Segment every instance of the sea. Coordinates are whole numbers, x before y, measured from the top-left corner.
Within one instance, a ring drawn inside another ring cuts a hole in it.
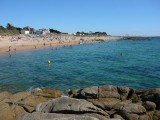
[[[27,91],[36,88],[47,88],[56,89],[64,91],[71,89],[82,89],[86,87],[93,86],[107,85],[124,86],[128,86],[136,89],[153,88],[160,88],[160,38],[152,38],[140,40],[114,40],[102,42],[85,44],[63,47],[30,50],[12,53],[9,56],[9,53],[3,54],[0,55],[0,92],[4,91],[8,91],[12,93],[23,91]],[[48,60],[50,60],[52,64],[48,64]]]

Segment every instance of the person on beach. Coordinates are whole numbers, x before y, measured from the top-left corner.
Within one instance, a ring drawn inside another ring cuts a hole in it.
[[[9,46],[9,53],[11,50],[11,48],[10,50],[11,46]]]

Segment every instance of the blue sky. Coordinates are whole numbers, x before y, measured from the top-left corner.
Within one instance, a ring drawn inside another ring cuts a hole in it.
[[[67,32],[71,33],[79,31],[89,32],[90,31],[104,31],[112,35],[141,35],[145,36],[156,35],[160,35],[160,0],[0,0],[0,25],[6,26],[7,23],[11,23],[15,26],[20,27],[30,26],[36,28],[36,29],[41,28],[53,28],[59,30],[63,32]]]

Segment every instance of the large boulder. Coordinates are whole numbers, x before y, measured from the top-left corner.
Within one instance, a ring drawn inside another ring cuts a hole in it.
[[[119,109],[123,112],[125,112],[135,114],[142,114],[146,113],[146,110],[142,105],[131,103],[127,105],[126,105],[121,109]]]
[[[62,98],[57,98],[49,101],[45,103],[40,104],[38,105],[36,110],[37,112],[52,113],[59,113],[72,114],[77,113],[75,114],[90,113],[94,113],[107,116],[109,115],[101,109],[93,105],[92,103],[82,99],[77,99],[66,97],[60,97]]]
[[[47,113],[36,112],[32,113],[27,113],[17,119],[20,120],[110,120],[108,119],[104,116],[99,115],[99,114],[94,113],[90,114],[92,113],[78,114],[70,114],[54,113]]]
[[[120,101],[121,103],[121,100],[114,98],[102,98],[100,99],[88,99],[88,101],[92,103],[96,106],[104,110],[111,110],[115,104],[119,103]]]
[[[120,94],[118,92],[117,87],[110,85],[106,85],[102,86],[99,86],[99,94],[98,98],[115,98],[120,99]]]
[[[156,110],[153,115],[153,120],[160,120],[160,111],[158,111]]]
[[[93,86],[91,87],[85,88],[79,91],[79,96],[80,98],[91,99],[97,99],[98,97],[98,86]]]
[[[128,113],[123,113],[123,118],[126,120],[148,120],[148,116],[146,115],[141,115]]]
[[[57,97],[58,97],[62,94],[58,91],[51,90],[47,90],[43,89],[43,90],[39,89],[40,90],[35,90],[31,92],[21,92],[14,94],[13,95],[7,92],[4,92],[0,93],[0,120],[14,120],[19,116],[26,112],[32,112],[36,110],[37,105],[41,103],[42,102],[46,102],[51,99]],[[46,95],[45,93],[46,91]]]
[[[11,104],[5,103],[9,100],[5,100],[1,102],[0,103],[0,120],[15,120],[16,118],[24,113],[25,113],[25,111],[21,106],[13,105],[15,104]]]
[[[122,108],[121,106],[118,112],[125,120],[148,120],[148,117],[146,113],[146,110],[142,105],[138,104],[131,103],[126,105],[125,104]]]
[[[125,100],[132,97],[135,92],[135,90],[131,88],[124,86],[118,86],[117,88],[119,95],[120,93],[120,98],[121,100]]]
[[[0,95],[0,101],[5,100],[3,99],[8,99],[13,95],[11,93],[5,92],[1,92]]]
[[[147,111],[154,111],[156,108],[156,104],[155,103],[150,101],[145,101],[147,102],[144,102],[143,106],[145,107]]]
[[[123,120],[125,119],[121,116],[117,114],[114,114],[113,117],[116,118],[121,119],[119,120]]]
[[[133,103],[129,100],[127,100],[119,102],[112,106],[112,110],[113,109],[117,111],[121,110],[123,107],[127,105]]]
[[[149,89],[141,90],[137,91],[137,94],[139,94],[143,102],[150,101],[155,103],[156,105],[156,109],[159,110],[160,110],[160,101],[159,103],[160,99],[160,88],[152,88],[154,89]]]
[[[74,91],[73,90],[69,91],[69,94],[71,97],[83,99],[93,99],[108,98],[114,98],[118,99],[123,100],[129,99],[134,95],[135,91],[134,89],[124,86],[118,86],[118,87],[110,85],[105,85],[103,86],[94,86],[86,88],[80,90]]]

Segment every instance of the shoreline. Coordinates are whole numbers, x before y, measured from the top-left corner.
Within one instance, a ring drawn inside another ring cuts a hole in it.
[[[10,54],[14,52],[30,50],[39,49],[41,49],[53,47],[58,47],[74,45],[90,43],[106,41],[113,40],[123,40],[138,39],[142,39],[142,37],[131,37],[107,36],[82,36],[64,35],[48,35],[44,36],[28,35],[20,35],[16,36],[0,36],[0,55],[9,53]]]

